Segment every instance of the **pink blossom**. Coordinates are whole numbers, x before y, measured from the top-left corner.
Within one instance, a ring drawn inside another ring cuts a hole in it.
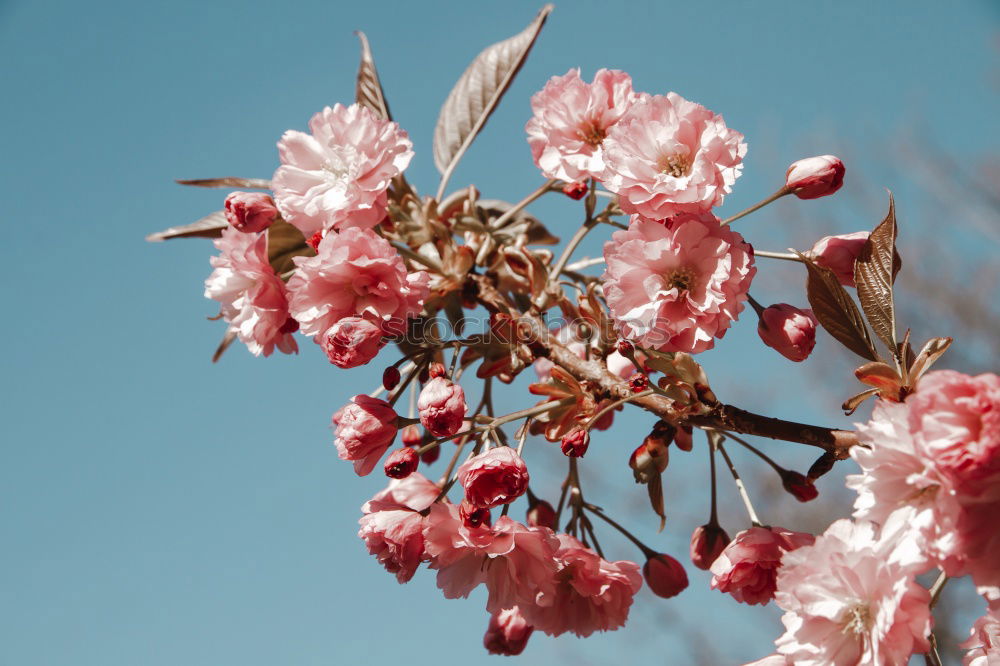
[[[416,451],[412,448],[405,446],[392,452],[386,459],[384,466],[384,470],[387,477],[398,479],[406,478],[416,470],[419,463],[419,456]]]
[[[391,180],[407,167],[413,155],[408,135],[396,123],[381,119],[370,110],[357,104],[345,107],[337,103],[333,108],[327,107],[312,117],[309,124],[310,134],[292,130],[286,131],[277,145],[282,164],[273,175],[272,184],[277,206],[286,220],[301,230],[306,238],[331,228],[340,230],[350,227],[373,227],[385,217],[387,206],[386,192]]]
[[[465,523],[456,505],[439,503],[432,506],[424,526],[425,550],[431,560],[429,567],[438,571],[437,582],[446,598],[466,597],[479,584],[485,583],[488,591],[487,610],[492,613],[518,606],[532,605],[539,595],[552,596],[556,569],[555,553],[559,543],[547,528],[527,527],[503,515],[491,526],[483,523],[473,527]]]
[[[772,654],[758,660],[746,664],[743,666],[785,666],[789,663],[783,655],[777,654]]]
[[[530,476],[524,462],[514,449],[506,446],[500,446],[486,451],[468,460],[458,468],[457,479],[464,489],[466,500],[476,508],[490,508],[511,502],[526,491]]]
[[[606,187],[619,195],[619,204],[623,211],[659,221],[680,212],[703,212],[721,204],[739,175],[747,148],[742,134],[728,128],[721,116],[674,93],[663,96],[645,96],[636,102],[609,131],[604,143],[604,159],[607,168],[603,177]]]
[[[489,624],[483,640],[484,646],[490,654],[513,656],[521,654],[534,630],[532,626],[527,623],[517,606],[491,615]]]
[[[382,329],[380,325],[358,316],[352,316],[341,319],[335,323],[319,338],[320,344],[331,363],[341,368],[351,368],[366,364],[376,356],[384,344]]]
[[[596,631],[610,631],[624,626],[635,594],[643,584],[638,564],[628,561],[612,562],[605,560],[570,535],[560,534],[558,538],[559,547],[555,555],[559,571],[555,575],[555,587],[540,592],[536,604],[521,606],[521,610],[527,620],[538,630],[554,636],[569,632],[585,637]]]
[[[288,282],[291,314],[300,323],[303,334],[314,336],[324,333],[340,320],[348,317],[359,316],[380,324],[387,333],[399,333],[408,317],[418,314],[428,293],[429,275],[423,271],[408,274],[402,259],[387,241],[368,229],[349,228],[340,233],[328,233],[320,243],[316,257],[295,257],[297,270]]]
[[[785,553],[812,543],[815,538],[810,534],[792,531],[778,527],[755,527],[739,532],[711,565],[710,570],[713,575],[710,587],[730,594],[738,601],[750,604],[765,604],[773,598],[775,590],[775,581]]]
[[[390,573],[394,573],[401,584],[409,581],[424,557],[423,518],[418,512],[427,508],[435,499],[439,491],[438,487],[417,472],[402,480],[393,480],[388,487],[363,505],[359,536],[365,543],[369,551]]]
[[[452,435],[459,431],[468,408],[466,403],[463,388],[444,377],[434,377],[425,385],[420,394],[417,405],[421,422],[430,433],[436,437],[443,437]]]
[[[620,71],[601,69],[595,75],[593,83],[587,84],[581,80],[579,69],[571,69],[566,75],[551,77],[541,91],[532,96],[531,104],[534,115],[527,123],[526,130],[534,161],[545,177],[572,182],[581,182],[591,178],[601,178],[604,171],[602,143],[608,131],[628,109],[636,98],[629,75]]]
[[[280,217],[273,200],[269,195],[262,193],[240,192],[233,192],[225,199],[224,210],[227,221],[233,228],[245,233],[257,233],[269,227],[274,221]]]
[[[709,214],[681,214],[664,224],[634,216],[628,230],[616,231],[603,249],[608,268],[604,275],[604,292],[613,319],[622,335],[643,345],[663,351],[697,353],[714,347],[714,338],[721,338],[742,310],[749,286],[755,273],[752,249],[737,232],[719,224],[718,219]]]
[[[879,537],[873,524],[867,521],[853,522],[841,519],[835,522],[811,544],[785,554],[778,577],[775,601],[785,612],[782,618],[786,631],[776,642],[778,650],[791,663],[802,666],[870,664],[874,666],[891,666],[907,663],[913,653],[929,649],[927,638],[932,626],[929,608],[930,595],[915,579],[894,551],[900,544],[895,533]]]
[[[809,356],[815,345],[815,339],[818,322],[811,309],[800,309],[785,303],[781,303],[765,308],[760,317],[758,328],[758,334],[765,344],[774,349],[792,362],[802,362]]]
[[[800,199],[813,199],[833,194],[840,189],[843,183],[845,168],[841,160],[833,155],[825,155],[799,160],[791,164],[786,171],[786,187]]]
[[[395,438],[397,430],[397,415],[390,404],[382,400],[362,394],[353,397],[351,401],[333,415],[332,421],[336,428],[336,443],[339,459],[354,461],[355,472],[361,477],[369,474]]]
[[[221,314],[230,327],[254,355],[271,356],[275,347],[285,353],[297,353],[298,347],[292,335],[296,328],[289,314],[288,298],[285,285],[275,273],[267,258],[267,236],[240,232],[233,228],[226,228],[214,243],[221,255],[210,258],[214,270],[205,282],[205,297],[219,301],[221,305]]]
[[[683,566],[676,558],[664,553],[651,556],[645,563],[642,570],[643,576],[651,591],[658,596],[665,598],[672,598],[688,587],[689,583],[687,574]]]
[[[854,264],[870,234],[867,230],[842,235],[822,237],[806,254],[818,265],[829,269],[833,271],[841,284],[848,287],[855,287],[854,272]]]
[[[995,666],[1000,663],[1000,605],[995,605],[975,621],[969,638],[959,645],[967,651],[963,658],[963,666]]]

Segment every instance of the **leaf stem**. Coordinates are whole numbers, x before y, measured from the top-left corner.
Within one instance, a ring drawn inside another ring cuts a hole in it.
[[[556,179],[550,179],[526,197],[517,203],[498,218],[493,221],[490,225],[492,229],[501,229],[516,215],[527,206],[548,192],[553,190],[553,186],[558,182]]]

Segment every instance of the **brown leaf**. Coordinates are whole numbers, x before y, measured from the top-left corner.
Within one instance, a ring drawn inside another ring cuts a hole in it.
[[[854,270],[859,300],[869,323],[874,331],[894,356],[898,358],[898,344],[896,338],[893,287],[896,270],[896,256],[895,243],[898,231],[895,217],[893,197],[890,192],[888,213],[882,222],[873,230],[856,260]]]
[[[227,225],[227,221],[223,211],[217,211],[191,224],[173,227],[146,236],[147,242],[161,242],[168,239],[193,237],[218,238],[223,230]]]
[[[849,349],[863,358],[874,361],[879,359],[870,335],[860,312],[854,302],[831,270],[817,265],[803,254],[796,252],[808,270],[807,289],[807,298],[820,324],[836,339]]]
[[[235,340],[237,336],[235,329],[228,329],[212,357],[212,363],[217,363],[223,354]]]
[[[527,28],[515,36],[487,47],[473,61],[458,80],[442,107],[435,130],[433,144],[435,165],[442,174],[442,182],[446,181],[462,156],[488,119],[524,62],[554,5],[545,5]]]
[[[865,400],[878,394],[880,389],[874,388],[868,389],[850,398],[841,405],[846,415],[852,415],[857,409]]]
[[[548,229],[535,217],[522,210],[517,213],[502,229],[494,230],[493,235],[500,242],[512,242],[517,235],[526,234],[528,244],[554,245],[559,243],[559,239],[550,233]],[[477,204],[486,214],[490,222],[500,217],[514,206],[510,203],[505,201],[493,199],[481,199]]]
[[[267,229],[268,241],[268,259],[275,273],[280,276],[296,267],[292,259],[297,256],[314,256],[315,252],[306,242],[302,233],[294,226],[282,220],[277,220]]]
[[[895,368],[883,362],[870,362],[856,369],[855,374],[858,380],[865,384],[879,389],[879,393],[882,397],[896,401],[899,401],[902,380]]]
[[[950,346],[952,342],[952,338],[948,337],[939,337],[935,338],[931,338],[924,346],[910,368],[910,381],[913,385]]]
[[[664,500],[662,484],[662,474],[654,474],[646,485],[652,509],[659,516],[660,520],[659,532],[664,529],[666,519],[664,505]]]
[[[381,85],[367,37],[362,31],[355,31],[361,43],[361,58],[357,76],[355,96],[357,103],[372,110],[379,116],[386,120],[393,120]]]
[[[175,180],[178,184],[190,186],[214,188],[229,187],[253,189],[271,189],[271,181],[263,179],[253,179],[233,177],[225,177],[223,178],[200,179],[186,180]]]

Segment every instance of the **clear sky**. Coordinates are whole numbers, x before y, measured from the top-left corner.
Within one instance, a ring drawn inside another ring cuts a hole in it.
[[[300,356],[257,359],[236,347],[215,367],[207,361],[223,331],[201,294],[211,248],[207,241],[144,244],[143,235],[219,210],[225,192],[184,189],[173,178],[228,176],[268,177],[277,164],[276,139],[328,103],[351,102],[358,47],[353,29],[367,31],[395,117],[411,133],[417,154],[408,176],[426,193],[437,185],[430,147],[436,112],[455,79],[480,48],[520,31],[542,3],[346,2],[56,2],[0,1],[0,170],[4,235],[0,380],[0,591],[0,664],[162,666],[390,663],[494,663],[479,646],[486,621],[481,594],[468,601],[444,601],[427,571],[402,588],[369,557],[355,536],[359,505],[383,484],[377,475],[359,480],[333,450],[328,416],[354,394],[374,387],[382,366],[343,373],[328,365],[308,342]],[[488,197],[517,200],[540,183],[523,137],[529,98],[550,77],[578,65],[588,79],[599,66],[625,69],[645,92],[676,91],[717,111],[747,136],[750,156],[724,212],[736,211],[773,191],[792,160],[851,144],[846,189],[893,187],[893,182],[862,183],[850,177],[879,164],[873,146],[915,119],[960,159],[975,160],[997,150],[997,5],[990,2],[559,2],[521,75],[451,183],[475,182]],[[634,627],[586,640],[535,636],[520,662],[534,665],[572,658],[582,663],[689,663],[678,618],[694,621],[734,664],[764,655],[781,625],[706,589],[708,577],[691,568],[692,588],[671,602],[640,594]],[[748,317],[705,360],[718,393],[750,408],[838,424],[836,404],[817,405],[808,399],[809,363],[794,367],[761,348]],[[600,503],[636,506],[627,522],[643,525],[650,542],[683,558],[688,535],[704,514],[703,484],[681,479],[682,469],[703,473],[703,461],[677,463],[667,472],[668,498],[680,507],[659,537],[624,461],[652,421],[638,415],[596,444],[584,467]],[[760,249],[783,249],[795,234],[762,215],[741,228]],[[531,208],[560,236],[577,224],[577,207],[555,198]],[[848,219],[813,236],[870,228],[884,211],[880,201],[865,219]],[[801,303],[800,273],[792,281],[757,298]],[[839,210],[836,198],[812,202],[782,201],[829,217]],[[500,403],[511,409],[527,401],[515,387]],[[541,460],[556,461],[550,445],[531,441]],[[617,558],[637,555],[607,534]],[[726,511],[733,532],[744,520],[737,507]],[[809,508],[783,508],[789,524]]]

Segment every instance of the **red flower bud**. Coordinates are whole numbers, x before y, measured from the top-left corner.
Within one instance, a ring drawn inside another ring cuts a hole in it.
[[[529,526],[542,527],[547,527],[554,530],[556,529],[556,513],[551,504],[544,500],[538,500],[528,509],[526,521]]]
[[[421,462],[428,465],[434,463],[440,456],[441,450],[441,446],[435,446],[421,454]]]
[[[413,447],[417,447],[421,445],[423,441],[423,435],[420,430],[416,425],[411,424],[402,429],[401,435],[402,443],[406,446]]]
[[[568,457],[583,457],[589,448],[590,437],[588,431],[580,428],[568,432],[562,439],[561,444],[561,451]]]
[[[483,642],[489,654],[515,656],[522,653],[534,629],[522,616],[519,608],[515,606],[511,609],[503,610],[496,614],[492,615]]]
[[[763,342],[793,362],[802,362],[809,356],[815,345],[818,322],[811,309],[800,309],[785,303],[780,303],[765,308],[761,314],[758,327],[758,333]]]
[[[661,474],[667,467],[669,460],[669,451],[668,447],[670,440],[664,437],[663,433],[657,432],[660,423],[670,426],[661,420],[650,434],[645,438],[643,442],[630,456],[629,464],[633,471],[637,483],[648,483],[653,476]]]
[[[384,469],[386,476],[396,479],[401,479],[405,478],[415,471],[419,463],[419,458],[414,448],[404,447],[393,451],[386,459],[384,465]]]
[[[810,480],[814,481],[829,472],[837,461],[836,455],[830,452],[825,452],[815,461],[809,469],[807,475]]]
[[[845,168],[840,159],[831,155],[825,155],[799,160],[790,165],[786,173],[786,187],[801,199],[813,199],[833,194],[840,189],[843,183]]]
[[[798,472],[787,470],[781,470],[780,475],[784,489],[795,497],[799,502],[806,502],[815,499],[818,495],[818,490],[810,479]]]
[[[233,192],[227,196],[224,207],[225,216],[230,225],[239,231],[246,233],[255,233],[265,230],[275,222],[280,216],[273,200],[269,195],[262,193],[240,192]]]
[[[630,341],[623,339],[619,339],[616,344],[617,350],[621,355],[628,357],[634,353],[634,345]]]
[[[690,546],[690,553],[691,559],[695,566],[703,570],[708,570],[714,561],[730,542],[728,534],[719,525],[705,524],[695,529],[692,535]]]
[[[693,447],[693,430],[691,426],[684,425],[679,427],[676,432],[674,438],[674,443],[678,449],[687,452],[691,451]]]
[[[579,200],[586,196],[588,189],[587,183],[581,182],[574,182],[572,183],[568,183],[562,187],[562,191],[565,195],[575,200]]]
[[[683,566],[675,558],[663,553],[651,556],[643,567],[643,575],[651,591],[658,596],[665,598],[670,598],[676,596],[688,586],[688,578]]]
[[[432,362],[428,368],[428,374],[429,378],[433,378],[442,377],[446,375],[446,368],[442,363],[438,362]]]
[[[383,387],[389,392],[397,386],[401,378],[400,372],[396,366],[391,366],[384,369],[382,380]]]

